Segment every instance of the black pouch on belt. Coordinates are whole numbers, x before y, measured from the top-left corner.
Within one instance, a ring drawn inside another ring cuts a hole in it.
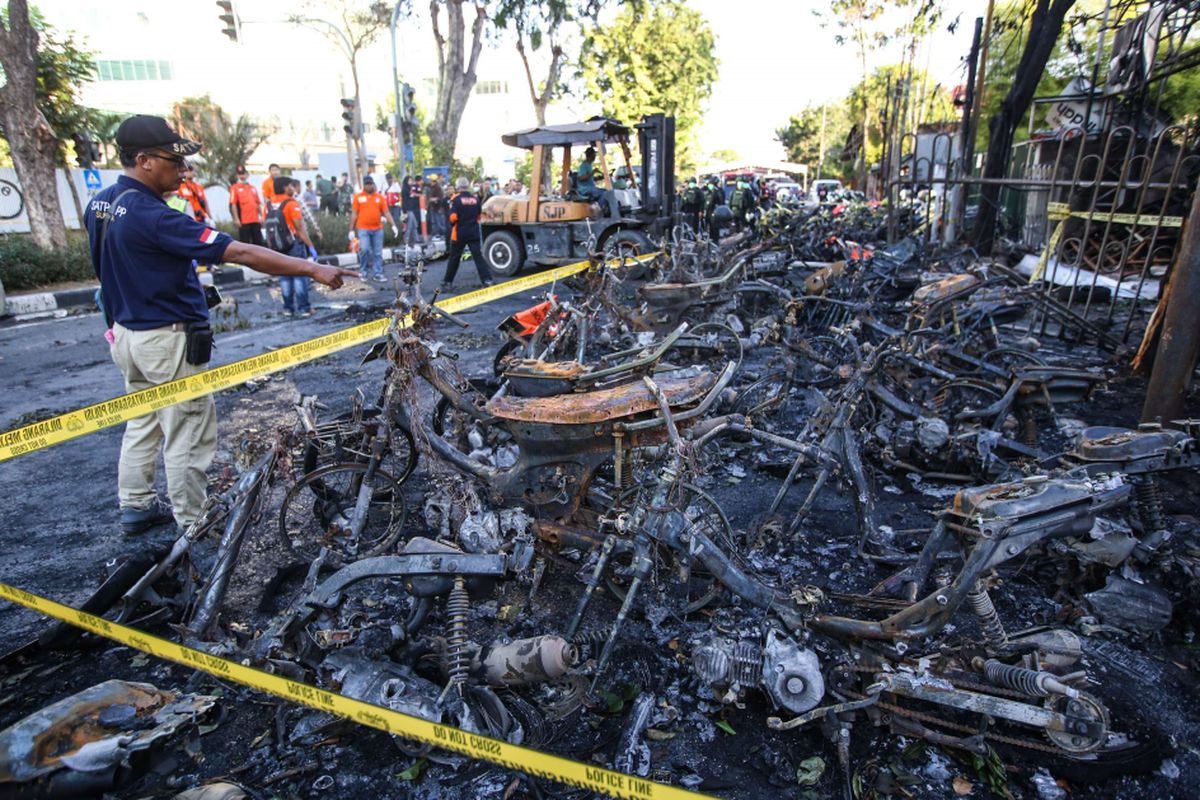
[[[186,331],[186,350],[185,357],[188,364],[195,365],[202,365],[208,363],[211,357],[213,346],[213,331],[208,321],[189,322]]]

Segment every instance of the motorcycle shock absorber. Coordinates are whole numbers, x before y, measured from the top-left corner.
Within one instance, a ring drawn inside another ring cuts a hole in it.
[[[447,599],[446,606],[448,621],[447,650],[447,669],[449,676],[449,683],[461,696],[463,692],[470,665],[470,656],[467,649],[467,634],[466,627],[470,604],[469,597],[462,576],[457,576]]]
[[[1033,409],[1028,407],[1021,410],[1019,415],[1020,433],[1020,439],[1021,443],[1031,448],[1038,448],[1038,426]]]
[[[1134,491],[1138,518],[1146,534],[1168,529],[1163,510],[1161,490],[1152,475],[1146,475],[1134,484]]]
[[[992,649],[1002,649],[1008,644],[1008,638],[1002,622],[986,588],[982,581],[977,581],[967,595],[967,601],[979,620],[985,640]]]
[[[1036,697],[1047,697],[1052,694],[1065,696],[1073,698],[1079,695],[1078,690],[1064,684],[1050,673],[1002,663],[994,659],[988,659],[984,664],[984,672],[988,680],[995,685]]]

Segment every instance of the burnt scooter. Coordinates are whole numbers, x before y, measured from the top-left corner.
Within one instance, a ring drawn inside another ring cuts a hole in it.
[[[504,374],[509,384],[490,398],[471,388],[453,366],[454,358],[429,332],[438,317],[466,327],[465,323],[421,298],[418,274],[404,277],[411,288],[401,303],[388,337],[387,356],[392,364],[388,391],[399,411],[419,444],[457,469],[480,480],[497,505],[516,503],[531,509],[539,518],[567,520],[577,512],[599,468],[609,461],[617,464],[617,480],[630,451],[661,444],[663,431],[632,424],[652,416],[658,401],[639,378],[652,374],[687,326],[681,326],[652,350],[627,351],[629,359],[592,369],[575,362],[543,362],[527,359],[514,361]],[[457,414],[484,427],[499,430],[516,448],[516,462],[507,467],[495,467],[471,456],[435,431],[431,421],[416,408],[413,378],[418,376],[433,387]],[[719,375],[699,370],[682,370],[660,378],[657,384],[682,423],[700,418],[717,399],[734,374],[732,364]],[[408,326],[397,324],[407,317]]]

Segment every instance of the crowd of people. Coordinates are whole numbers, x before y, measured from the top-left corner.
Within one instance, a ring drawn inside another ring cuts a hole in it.
[[[794,190],[795,184],[781,185],[767,178],[742,175],[737,177],[728,191],[722,177],[714,174],[707,177],[702,185],[695,177],[690,179],[678,190],[677,203],[684,223],[694,230],[708,229],[710,238],[717,239],[717,230],[725,220],[719,208],[727,206],[732,217],[729,222],[735,230],[742,230],[756,226],[760,210],[766,212],[777,205],[792,206],[801,199]]]

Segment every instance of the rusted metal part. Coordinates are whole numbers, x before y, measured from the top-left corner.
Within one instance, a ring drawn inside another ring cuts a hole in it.
[[[0,786],[50,778],[52,785],[61,781],[57,774],[65,771],[86,773],[77,789],[89,784],[88,773],[102,785],[90,784],[93,789],[111,785],[115,769],[133,752],[146,749],[195,721],[216,703],[217,697],[202,695],[180,695],[175,692],[161,690],[150,684],[110,680],[63,699],[20,720],[0,733]]]
[[[949,276],[938,281],[921,286],[913,292],[911,298],[914,304],[929,304],[937,302],[959,293],[975,287],[981,282],[979,277],[969,272]]]
[[[597,535],[586,529],[561,525],[545,520],[535,520],[533,526],[540,540],[555,547],[572,548],[584,550],[599,549],[604,543],[606,537]]]
[[[579,655],[577,647],[561,637],[547,635],[513,641],[503,644],[493,644],[481,658],[485,680],[494,687],[519,686],[550,681],[561,678],[578,663]]]
[[[1200,351],[1200,328],[1195,319],[1196,308],[1200,305],[1200,191],[1195,191],[1190,212],[1184,229],[1182,245],[1171,276],[1171,289],[1163,319],[1161,336],[1147,390],[1141,418],[1145,422],[1168,422],[1185,416],[1185,398]]]
[[[594,424],[637,415],[654,409],[656,405],[653,395],[640,381],[586,393],[532,398],[502,397],[489,401],[487,411],[497,417],[519,422],[557,424]],[[672,406],[685,406],[699,401],[716,382],[716,377],[709,372],[694,377],[661,379],[657,382]]]
[[[581,363],[574,361],[550,362],[531,359],[509,360],[504,376],[511,386],[515,396],[526,397],[543,397],[559,395],[572,391],[575,380],[587,374],[587,368]]]
[[[836,261],[815,270],[804,279],[805,294],[812,296],[823,294],[830,285],[844,274],[846,265],[845,261]]]

